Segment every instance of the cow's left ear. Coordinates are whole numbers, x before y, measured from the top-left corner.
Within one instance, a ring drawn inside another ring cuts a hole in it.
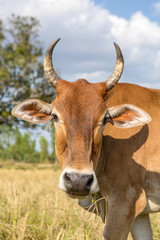
[[[29,100],[23,101],[23,102],[14,107],[12,111],[12,115],[23,120],[37,124],[44,123],[52,119],[52,114],[51,116],[52,110],[52,109],[51,105],[43,101],[36,99],[31,99]]]
[[[115,127],[122,128],[129,128],[142,125],[148,124],[152,120],[149,114],[140,108],[134,105],[128,104],[124,104],[126,105],[118,105],[109,109],[108,110],[110,119],[109,122],[111,122]]]

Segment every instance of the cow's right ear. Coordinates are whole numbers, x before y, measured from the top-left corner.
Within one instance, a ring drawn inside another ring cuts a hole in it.
[[[51,116],[52,110],[52,109],[51,105],[43,101],[36,99],[32,99],[24,101],[23,102],[14,107],[11,113],[12,113],[12,115],[23,120],[36,124],[44,123],[52,119],[52,114]]]
[[[111,118],[110,121],[115,127],[122,128],[130,128],[143,125],[148,124],[152,119],[149,114],[140,108],[134,105],[130,104],[121,104],[123,105],[118,105],[108,109],[110,118]]]

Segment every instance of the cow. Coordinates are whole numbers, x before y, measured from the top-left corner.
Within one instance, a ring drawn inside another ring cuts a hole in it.
[[[160,150],[159,146],[160,138],[160,91],[139,86],[134,84],[124,83],[118,83],[124,68],[124,62],[122,53],[118,45],[114,42],[117,58],[115,67],[110,77],[105,82],[90,83],[84,79],[79,79],[73,82],[67,81],[59,77],[54,68],[52,62],[52,54],[55,46],[60,39],[56,39],[48,48],[44,57],[44,71],[49,82],[55,89],[57,95],[54,101],[50,104],[38,99],[32,99],[24,101],[13,108],[12,115],[29,122],[37,124],[43,123],[53,120],[55,127],[55,143],[56,153],[62,170],[59,181],[59,185],[60,189],[66,192],[70,197],[78,199],[79,205],[90,211],[100,215],[104,223],[103,239],[108,240],[126,240],[130,231],[134,240],[149,240],[153,239],[149,215],[151,213],[160,211]],[[96,202],[99,206],[95,209]]]

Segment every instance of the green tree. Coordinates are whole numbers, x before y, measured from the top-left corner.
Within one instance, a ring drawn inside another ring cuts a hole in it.
[[[35,140],[32,140],[30,135],[29,133],[25,133],[23,134],[17,129],[16,128],[15,135],[15,142],[12,146],[12,151],[13,159],[16,161],[33,162],[36,160],[34,158],[35,154]]]
[[[4,38],[3,31],[3,24],[1,19],[0,21],[0,49],[2,46],[1,47],[2,43],[2,42]]]
[[[16,128],[15,130],[11,129],[7,126],[5,126],[6,129],[0,135],[0,159],[3,160],[7,160],[12,159],[12,160],[20,162],[20,161],[27,162],[39,162],[40,160],[40,155],[35,149],[35,140],[32,139],[30,134],[28,133],[24,133],[24,134]],[[3,125],[0,126],[2,128]]]
[[[12,143],[13,145],[14,140],[12,136],[12,133],[14,137],[14,135],[11,130],[11,127],[3,125],[1,125],[0,128],[0,159],[3,160],[7,159],[11,159],[13,158],[11,148]]]
[[[40,162],[48,162],[49,157],[48,150],[48,143],[46,139],[44,139],[46,138],[42,136],[39,141],[40,143],[41,150],[40,151]]]
[[[14,106],[16,104],[28,98],[40,98],[45,101],[50,102],[53,98],[54,94],[54,90],[44,78],[44,75],[42,61],[42,48],[40,43],[38,34],[40,26],[39,22],[36,18],[32,17],[24,17],[12,15],[8,20],[5,29],[1,20],[0,21],[0,82],[0,124],[4,123],[12,126],[19,123],[25,127],[30,125],[26,122],[17,119],[11,116],[11,110]],[[33,125],[34,128],[37,125]]]
[[[58,162],[56,155],[55,146],[55,128],[53,122],[51,125],[51,147],[52,151],[50,155],[50,161],[53,162]]]

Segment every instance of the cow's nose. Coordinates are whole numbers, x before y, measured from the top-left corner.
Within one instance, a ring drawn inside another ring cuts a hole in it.
[[[83,175],[76,173],[67,173],[67,171],[64,175],[64,183],[67,190],[67,192],[72,193],[87,194],[89,193],[94,180],[93,174],[85,175],[84,173]]]

